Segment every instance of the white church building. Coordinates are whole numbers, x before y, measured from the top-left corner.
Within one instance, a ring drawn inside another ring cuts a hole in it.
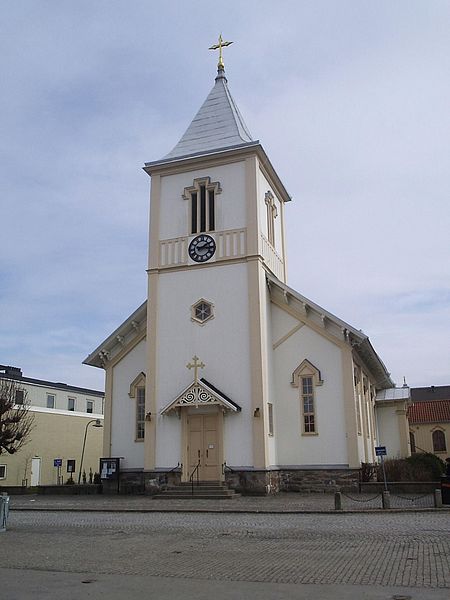
[[[201,481],[225,481],[238,492],[265,493],[281,490],[322,489],[356,486],[361,463],[376,463],[375,446],[384,445],[391,457],[409,455],[406,412],[409,388],[395,388],[388,372],[366,335],[287,286],[285,223],[290,197],[260,142],[252,138],[230,93],[221,57],[213,88],[179,142],[164,158],[144,165],[151,179],[148,299],[85,359],[84,363],[106,370],[104,457],[120,457],[121,480],[141,479],[149,492],[169,473],[171,483],[187,482],[195,469]]]

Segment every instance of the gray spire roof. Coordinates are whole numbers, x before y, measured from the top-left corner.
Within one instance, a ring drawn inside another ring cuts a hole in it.
[[[228,89],[227,82],[223,69],[219,68],[214,86],[183,136],[173,149],[162,160],[180,158],[212,151],[240,146],[253,142],[251,135]]]

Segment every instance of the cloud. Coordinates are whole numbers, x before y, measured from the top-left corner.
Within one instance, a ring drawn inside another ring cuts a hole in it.
[[[444,333],[450,326],[447,283],[450,279],[448,151],[450,128],[448,108],[450,53],[447,31],[450,9],[445,3],[407,3],[378,2],[373,6],[368,3],[229,1],[224,12],[204,1],[189,4],[169,3],[157,8],[142,0],[126,5],[115,0],[71,3],[35,2],[3,2],[4,29],[0,41],[3,88],[0,100],[0,142],[3,238],[0,258],[1,362],[17,364],[29,375],[99,387],[103,384],[102,372],[81,365],[81,360],[143,301],[146,291],[149,179],[140,166],[167,153],[179,139],[213,84],[215,57],[207,49],[219,32],[236,43],[227,50],[225,59],[230,88],[254,136],[260,139],[294,199],[286,211],[290,286],[369,334],[384,361],[400,382],[402,374],[426,384],[449,383],[448,346]]]

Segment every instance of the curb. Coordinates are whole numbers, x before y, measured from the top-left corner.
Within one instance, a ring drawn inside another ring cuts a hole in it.
[[[380,509],[382,508],[360,510],[356,509],[342,510],[313,510],[303,509],[283,510],[249,509],[241,510],[237,509],[187,508],[147,508],[143,509],[133,508],[124,509],[106,508],[75,508],[53,507],[34,507],[30,508],[22,507],[10,507],[10,511],[15,512],[46,512],[97,513],[134,513],[138,514],[165,513],[176,513],[181,514],[185,513],[214,514],[252,514],[275,515],[287,515],[304,514],[317,515],[324,514],[328,515],[357,514],[422,513],[445,512],[450,512],[450,507],[436,508],[416,508]]]

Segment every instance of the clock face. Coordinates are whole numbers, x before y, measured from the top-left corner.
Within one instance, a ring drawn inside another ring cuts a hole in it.
[[[205,234],[201,234],[197,236],[190,242],[188,251],[191,259],[196,262],[200,263],[208,261],[214,254],[216,250],[216,245],[214,239],[209,235]]]

